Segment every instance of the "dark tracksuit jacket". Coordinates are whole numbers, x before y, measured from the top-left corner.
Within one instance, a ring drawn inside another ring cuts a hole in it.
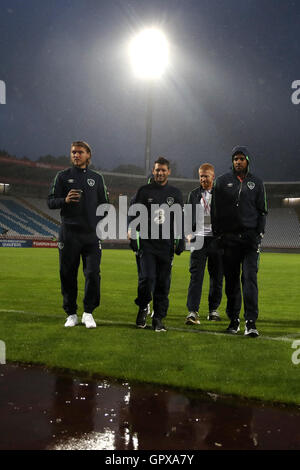
[[[233,320],[238,317],[241,309],[240,270],[242,266],[242,282],[245,320],[256,320],[258,313],[258,300],[257,277],[260,241],[265,230],[267,207],[265,190],[263,181],[249,171],[249,157],[244,149],[242,153],[247,155],[248,165],[248,172],[241,182],[234,170],[217,178],[215,182],[212,201],[212,219],[213,231],[220,238],[224,251],[223,264],[226,283],[227,305],[227,314]]]
[[[174,221],[172,212],[170,218],[166,217],[162,208],[154,208],[153,205],[161,205],[166,204],[169,208],[174,204],[179,204],[182,210],[183,204],[183,198],[180,190],[168,184],[162,186],[152,181],[152,183],[142,186],[138,191],[134,199],[134,203],[139,204],[143,204],[147,210],[148,226],[148,239],[138,231],[137,236],[137,248],[140,259],[140,270],[138,284],[138,295],[135,301],[141,308],[145,308],[151,300],[153,295],[153,303],[154,317],[163,318],[167,313],[169,303],[168,296],[170,287],[172,262],[174,254],[174,244],[176,254],[180,254],[184,249],[184,240],[181,232],[181,238],[175,239],[174,226]],[[163,230],[166,226],[168,224],[170,231],[170,235],[167,239],[163,238]],[[151,235],[151,226],[158,230],[159,238],[155,240]],[[131,222],[136,218],[133,216],[129,216],[129,227]]]
[[[211,236],[204,237],[202,249],[191,251],[190,260],[190,280],[187,299],[187,307],[189,312],[198,312],[201,299],[202,289],[206,263],[208,269],[210,281],[209,284],[208,307],[210,312],[217,310],[221,302],[222,297],[223,277],[222,259],[220,249],[219,251],[215,245],[215,237]],[[201,185],[189,193],[187,200],[187,204],[191,204],[192,208],[192,229],[194,233],[196,230],[196,209],[197,205],[201,204],[202,194],[204,190]]]
[[[240,182],[234,170],[217,178],[214,187],[212,205],[212,216],[213,230],[215,234],[244,234],[247,232],[253,232],[253,240],[255,235],[264,234],[265,228],[267,211],[266,196],[263,182],[257,177],[250,172],[248,172],[244,180]]]
[[[60,274],[63,299],[63,307],[68,316],[77,312],[77,275],[81,255],[82,257],[85,280],[84,312],[91,313],[100,304],[100,274],[101,246],[96,234],[96,227],[100,218],[96,216],[97,207],[101,204],[109,202],[103,176],[89,169],[80,169],[72,166],[58,173],[53,181],[48,198],[48,208],[53,209],[60,209],[62,223],[59,235]],[[82,196],[79,203],[66,203],[65,199],[70,189],[82,189]]]

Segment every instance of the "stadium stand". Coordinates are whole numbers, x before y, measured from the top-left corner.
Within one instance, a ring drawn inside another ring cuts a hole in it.
[[[0,198],[0,225],[2,229],[6,230],[5,236],[7,237],[11,236],[16,237],[21,236],[27,238],[50,238],[57,237],[59,225],[48,218],[46,213],[44,214],[40,211],[34,210],[33,206],[27,206],[26,201],[12,197],[5,196]]]
[[[23,200],[27,205],[27,206],[32,208],[35,211],[39,213],[44,217],[47,216],[49,220],[53,220],[56,224],[60,224],[60,210],[52,210],[48,208],[47,202],[46,198],[40,199],[42,198],[24,197]]]
[[[60,223],[60,211],[49,211],[46,200],[51,183],[56,173],[65,167],[51,164],[46,164],[25,159],[21,160],[10,156],[0,151],[0,167],[2,191],[0,187],[0,239],[16,237],[28,239],[45,239],[52,240],[57,237]],[[270,251],[300,251],[300,181],[292,182],[265,182],[269,211],[267,219],[266,233],[262,243],[263,250]],[[129,201],[138,188],[147,182],[146,176],[122,173],[108,172],[102,171],[108,189],[110,201],[118,210],[119,196],[127,196]],[[170,183],[182,190],[185,201],[189,192],[197,186],[199,182],[195,179],[177,178],[170,178]],[[4,190],[10,186],[8,193]],[[118,242],[114,246],[119,246]]]
[[[45,199],[33,198],[20,198],[4,196],[0,198],[0,226],[5,232],[5,237],[14,237],[46,239],[52,239],[57,237],[60,223],[60,219],[59,210],[50,212]],[[262,248],[291,249],[300,249],[300,222],[296,211],[292,208],[271,208],[268,213],[265,236],[262,242]]]
[[[262,247],[285,248],[300,248],[300,223],[296,212],[294,209],[286,208],[274,208],[269,210],[267,219],[265,235],[262,242]]]

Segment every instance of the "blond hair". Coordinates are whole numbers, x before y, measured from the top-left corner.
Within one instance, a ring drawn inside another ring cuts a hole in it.
[[[214,174],[215,170],[214,172],[214,166],[212,164],[208,163],[206,163],[202,164],[199,168],[199,172],[200,170],[207,171],[212,171]]]

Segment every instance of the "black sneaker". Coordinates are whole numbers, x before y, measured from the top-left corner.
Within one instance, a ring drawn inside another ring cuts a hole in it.
[[[252,320],[249,320],[247,321],[246,322],[244,335],[246,336],[253,337],[258,337],[259,335],[258,331],[256,328],[255,322]]]
[[[139,309],[138,314],[136,320],[136,326],[139,328],[145,328],[146,326],[146,320],[148,311],[148,307],[147,307],[143,309],[141,308]]]
[[[212,321],[220,321],[221,319],[219,314],[216,310],[212,310],[214,311],[211,311],[207,317],[207,320]]]
[[[152,326],[153,328],[156,332],[167,331],[160,318],[153,318],[152,322]]]
[[[230,322],[229,326],[227,327],[226,332],[230,333],[231,334],[237,334],[240,329],[239,324],[240,324],[240,320],[238,319],[232,319]]]

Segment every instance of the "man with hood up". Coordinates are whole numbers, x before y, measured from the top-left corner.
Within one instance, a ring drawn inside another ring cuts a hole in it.
[[[224,250],[223,265],[225,280],[225,290],[227,297],[227,305],[226,312],[231,322],[226,331],[235,335],[240,329],[240,314],[242,299],[240,285],[241,280],[244,305],[245,329],[245,336],[255,337],[259,335],[256,326],[256,321],[258,317],[258,294],[257,277],[260,245],[265,229],[267,211],[266,196],[263,182],[250,172],[249,165],[250,161],[248,149],[242,146],[237,146],[232,149],[232,171],[216,178],[212,203],[212,224],[214,234],[218,236]]]

